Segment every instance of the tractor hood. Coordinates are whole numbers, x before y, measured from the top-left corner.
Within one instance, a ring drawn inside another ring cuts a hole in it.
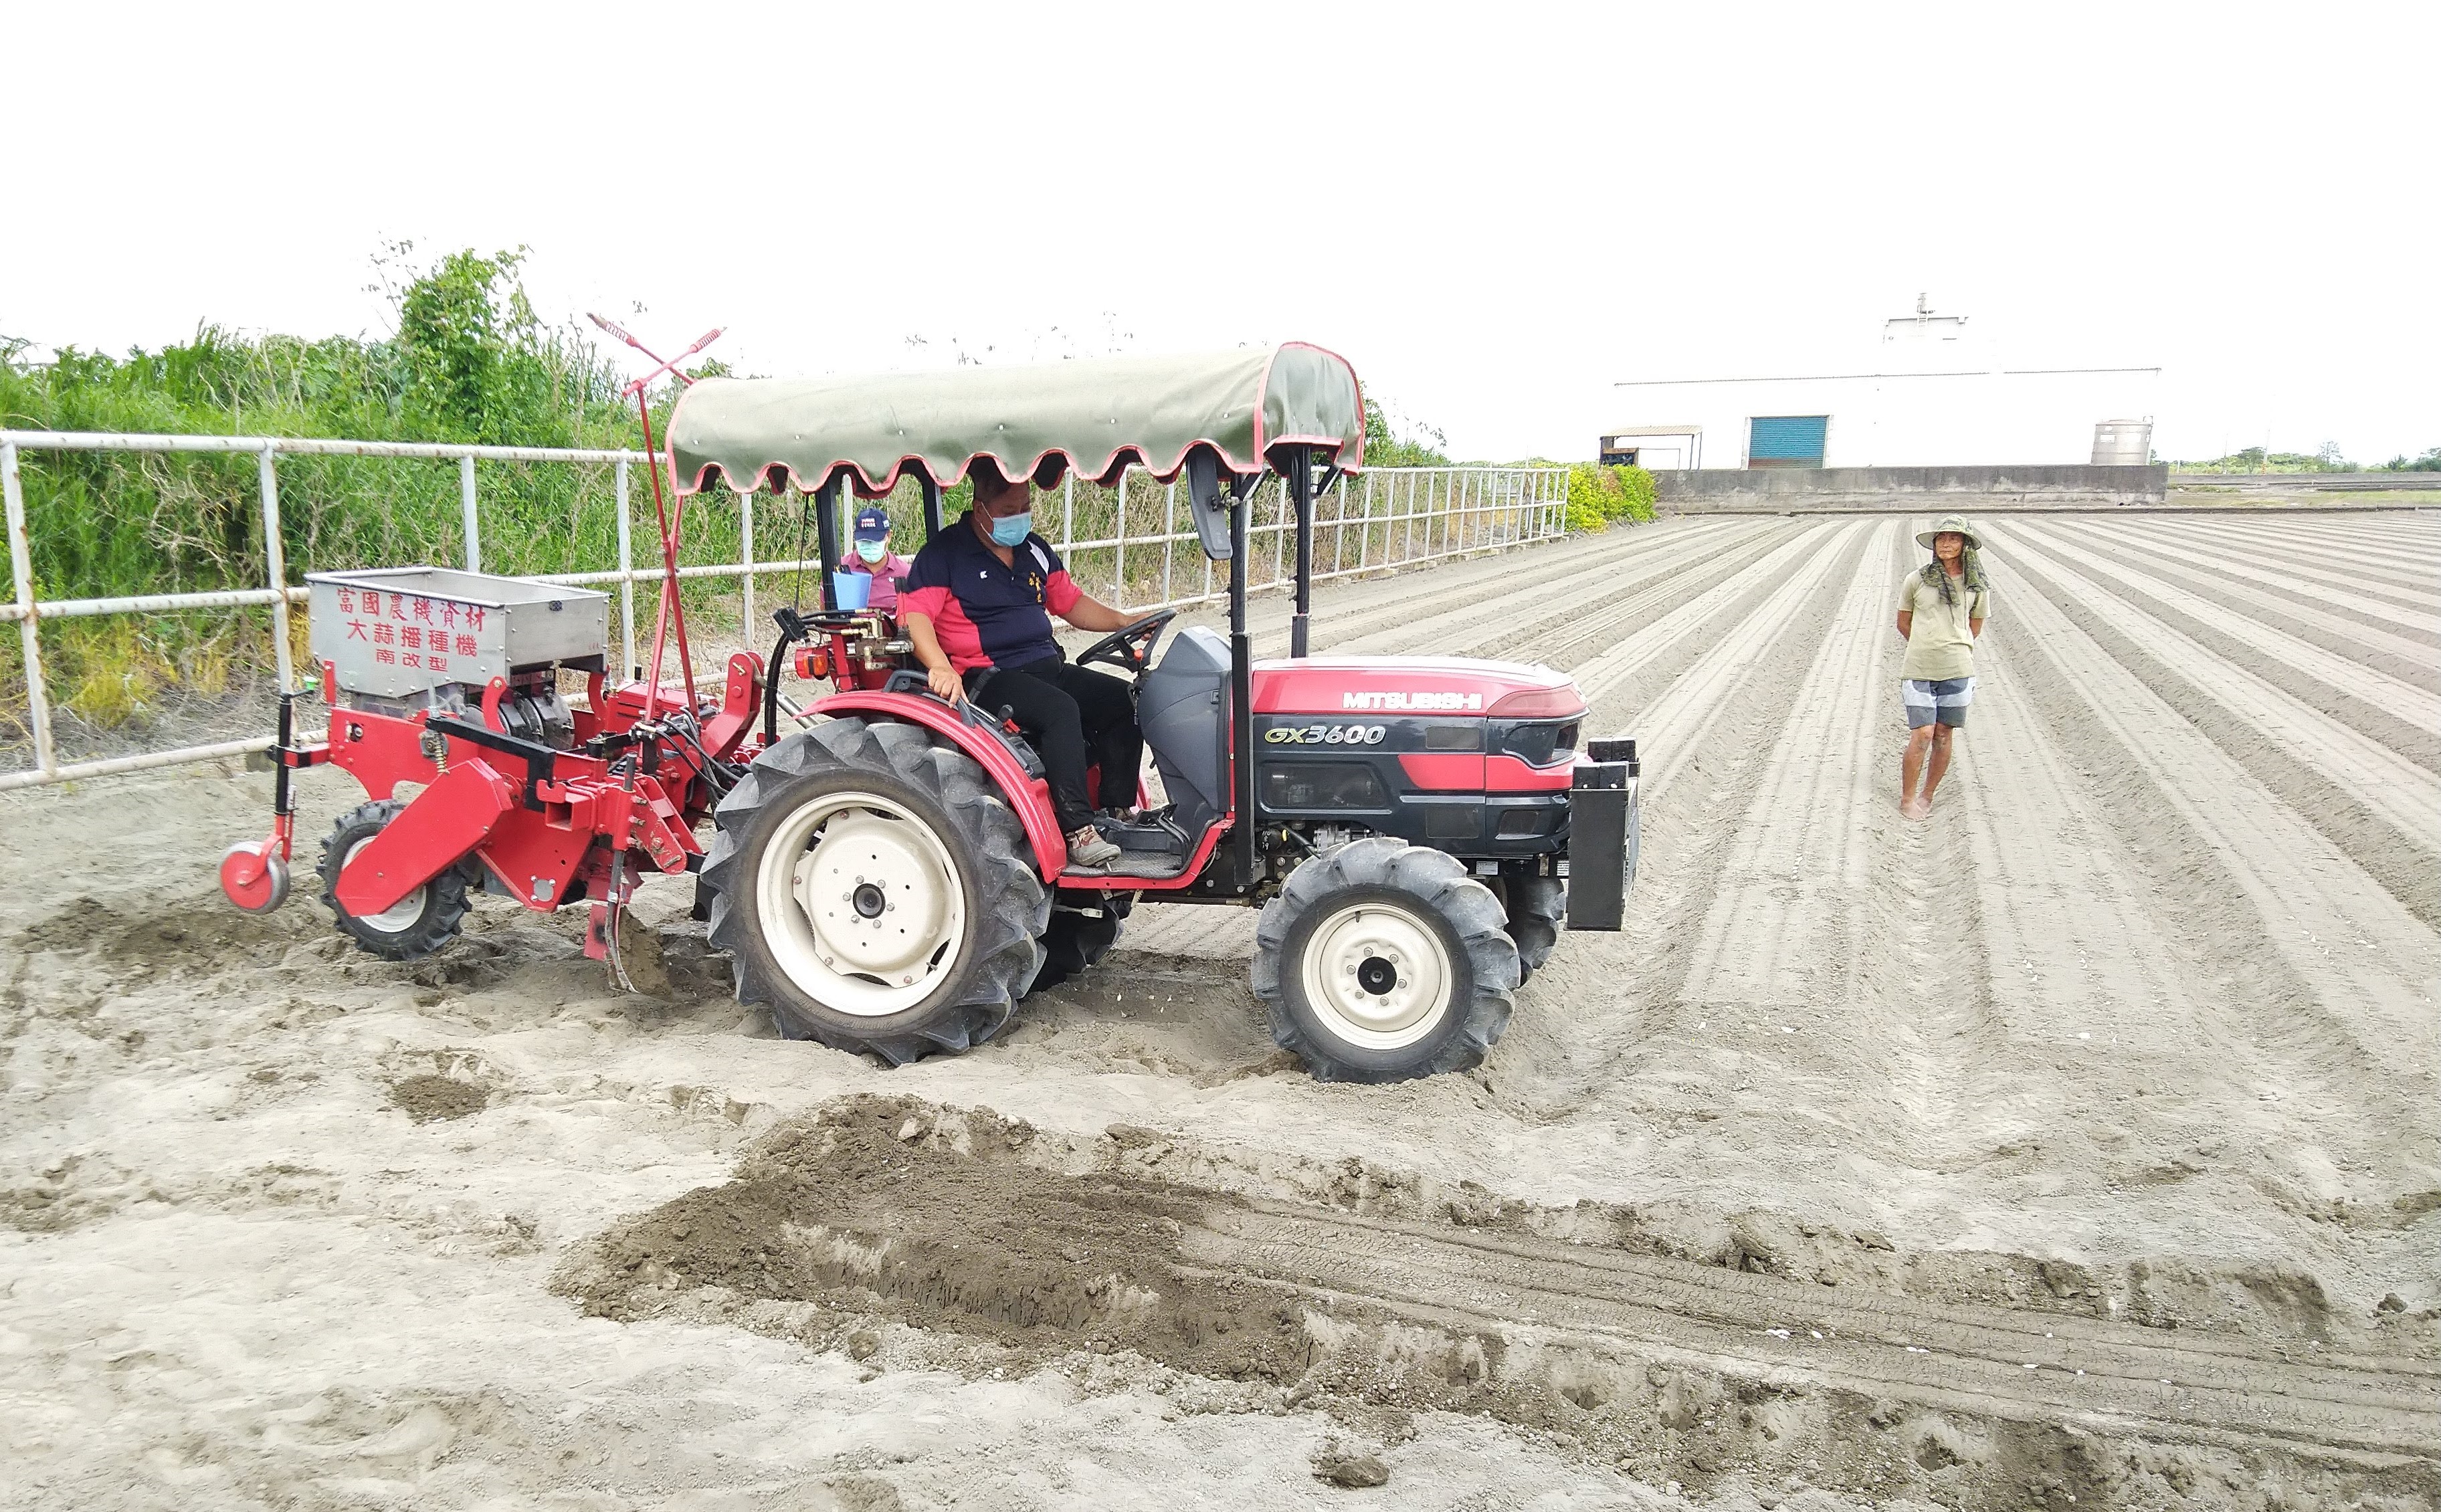
[[[1455,657],[1324,657],[1257,662],[1253,670],[1253,711],[1257,714],[1391,714],[1479,715],[1519,719],[1576,717],[1588,706],[1570,676],[1538,665]]]

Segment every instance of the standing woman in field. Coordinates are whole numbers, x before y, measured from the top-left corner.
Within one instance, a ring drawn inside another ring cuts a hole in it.
[[[1908,644],[1901,667],[1901,694],[1910,732],[1903,759],[1901,813],[1911,819],[1929,817],[1934,792],[1949,766],[1954,732],[1963,727],[1973,693],[1975,644],[1990,614],[1991,593],[1980,562],[1980,540],[1967,520],[1952,514],[1916,539],[1932,551],[1932,560],[1904,579],[1897,603],[1896,629]]]

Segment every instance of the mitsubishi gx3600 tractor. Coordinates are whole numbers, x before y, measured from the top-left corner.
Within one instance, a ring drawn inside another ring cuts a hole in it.
[[[1569,677],[1541,667],[1465,658],[1309,657],[1314,498],[1364,460],[1361,389],[1346,360],[1308,344],[1272,350],[852,378],[697,381],[668,421],[663,589],[653,672],[607,688],[599,595],[429,568],[315,575],[312,632],[331,706],[326,744],[280,742],[276,832],[224,861],[223,886],[243,908],[274,907],[285,891],[290,768],[330,761],[352,768],[375,800],[345,817],[323,851],[320,891],[344,929],[375,953],[402,960],[444,946],[476,890],[540,909],[590,903],[593,953],[616,951],[620,911],[643,875],[695,872],[711,942],[731,956],[738,999],[766,1008],[783,1033],[899,1062],[990,1041],[1027,993],[1093,967],[1140,903],[1257,906],[1252,977],[1277,1040],[1322,1078],[1382,1082],[1475,1066],[1505,1029],[1515,991],[1551,954],[1561,929],[1618,929],[1636,866],[1636,757],[1633,740],[1585,739],[1585,702]],[[1074,871],[1037,752],[984,689],[958,705],[934,696],[893,612],[842,605],[826,569],[820,609],[782,608],[771,656],[734,655],[719,696],[660,683],[659,646],[678,616],[676,548],[688,496],[713,482],[805,498],[824,567],[838,561],[842,494],[877,499],[913,474],[937,534],[943,495],[985,458],[1006,477],[1054,486],[1071,473],[1112,484],[1129,467],[1185,486],[1198,542],[1227,571],[1229,635],[1191,625],[1161,644],[1177,610],[1150,614],[1098,640],[1075,658],[1125,675],[1166,803],[1140,808],[1139,773],[1093,772],[1100,828],[1121,857],[1099,871]],[[1294,521],[1294,600],[1288,658],[1256,663],[1250,654],[1246,554],[1250,498],[1266,472],[1280,477]],[[444,635],[449,656],[373,661],[362,610],[377,624]],[[782,697],[783,673],[831,684],[808,701]],[[561,671],[588,674],[586,708],[560,701]]]

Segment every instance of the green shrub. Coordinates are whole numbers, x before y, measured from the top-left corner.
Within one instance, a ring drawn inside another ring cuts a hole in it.
[[[1639,466],[1608,466],[1580,461],[1569,466],[1564,522],[1569,531],[1600,531],[1621,519],[1638,523],[1651,522],[1655,516],[1654,477]]]

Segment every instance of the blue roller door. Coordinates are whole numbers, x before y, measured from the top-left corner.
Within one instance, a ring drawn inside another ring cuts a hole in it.
[[[1828,416],[1751,417],[1749,423],[1748,467],[1822,467]]]

